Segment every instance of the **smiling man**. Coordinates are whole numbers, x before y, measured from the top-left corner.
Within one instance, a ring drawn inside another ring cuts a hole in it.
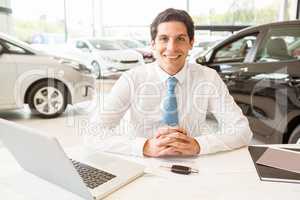
[[[97,131],[87,136],[86,145],[106,151],[153,157],[170,156],[187,156],[212,153],[219,151],[231,150],[246,145],[250,142],[252,135],[247,119],[242,113],[227,90],[226,86],[214,70],[203,66],[187,63],[186,59],[194,41],[194,23],[186,11],[169,8],[162,12],[156,17],[151,25],[151,42],[157,61],[151,64],[138,67],[123,74],[114,86],[104,106],[100,116],[99,129],[92,129]],[[213,114],[219,123],[218,129],[210,129],[206,121],[206,116],[209,113]],[[109,135],[114,135],[111,140],[107,139]],[[125,120],[119,125],[122,118]]]

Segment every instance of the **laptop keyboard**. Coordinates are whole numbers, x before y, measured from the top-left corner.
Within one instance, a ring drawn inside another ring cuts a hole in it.
[[[85,164],[79,162],[71,159],[72,162],[74,166],[86,185],[88,187],[92,189],[93,189],[106,182],[116,177],[115,175],[109,173],[95,168]]]

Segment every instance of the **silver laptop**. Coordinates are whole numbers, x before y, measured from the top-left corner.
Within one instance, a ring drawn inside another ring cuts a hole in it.
[[[142,175],[144,170],[144,166],[105,154],[97,153],[84,158],[75,160],[68,158],[59,143],[55,138],[44,135],[35,130],[25,127],[9,121],[0,119],[0,139],[14,156],[19,164],[27,171],[37,176],[77,194],[86,199],[101,199],[122,186]]]

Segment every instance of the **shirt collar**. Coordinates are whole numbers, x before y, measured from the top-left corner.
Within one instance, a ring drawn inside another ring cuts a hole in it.
[[[187,73],[186,75],[187,71],[187,62],[185,62],[184,67],[178,72],[174,75],[172,76],[174,77],[177,79],[180,84],[184,84],[183,83],[185,80]],[[170,75],[162,69],[159,65],[158,63],[157,65],[156,70],[158,74],[159,78],[161,82],[165,82],[170,76],[171,78],[171,75]]]

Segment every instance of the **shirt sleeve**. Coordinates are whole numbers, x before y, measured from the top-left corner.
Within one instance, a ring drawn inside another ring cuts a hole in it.
[[[217,131],[210,129],[203,130],[203,132],[201,132],[201,136],[195,138],[200,146],[200,154],[206,154],[235,149],[243,146],[248,145],[251,140],[252,134],[247,118],[243,114],[241,110],[234,100],[232,96],[230,95],[226,85],[216,72],[214,72],[214,78],[212,82],[212,94],[209,98],[208,105],[208,112],[213,114],[217,120],[218,124]]]
[[[132,74],[125,72],[119,79],[115,84],[112,89],[108,96],[101,96],[98,100],[100,103],[100,113],[95,115],[91,117],[89,122],[84,134],[84,144],[86,148],[92,151],[106,151],[106,152],[122,154],[138,156],[143,156],[143,149],[146,138],[140,137],[136,137],[136,134],[134,134],[134,128],[128,123],[124,117],[127,111],[131,105],[131,101],[134,90],[134,84]]]

